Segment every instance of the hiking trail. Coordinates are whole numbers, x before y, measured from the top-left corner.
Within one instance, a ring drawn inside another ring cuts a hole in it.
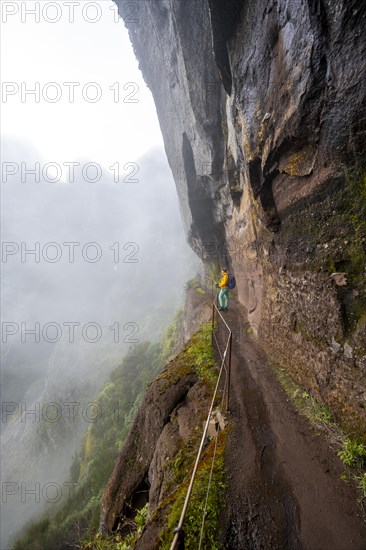
[[[357,503],[355,491],[341,479],[342,464],[323,436],[295,409],[269,365],[267,357],[258,347],[253,336],[248,334],[244,309],[231,299],[230,310],[224,313],[224,318],[233,330],[233,345],[230,398],[230,414],[233,425],[229,434],[226,461],[228,480],[227,505],[223,515],[224,547],[228,550],[238,549],[345,550],[366,550],[366,519],[361,508]]]

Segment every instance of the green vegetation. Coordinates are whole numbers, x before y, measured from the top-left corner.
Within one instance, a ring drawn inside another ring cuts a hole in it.
[[[347,191],[350,197],[348,205],[350,221],[353,223],[355,239],[352,244],[358,247],[363,241],[366,235],[366,170],[359,166],[358,166],[350,170],[345,170],[345,177],[347,185]],[[362,253],[363,258],[362,267],[365,267],[364,255],[366,254]]]
[[[343,440],[343,449],[338,452],[338,455],[344,464],[349,468],[349,472],[355,481],[362,494],[362,501],[366,496],[366,446],[362,443],[355,439],[347,438]]]
[[[280,382],[287,394],[298,410],[309,419],[312,424],[319,428],[329,428],[337,426],[332,417],[332,415],[327,406],[319,404],[315,398],[310,393],[299,386],[289,375],[285,369],[278,367],[275,371]]]
[[[349,169],[345,171],[346,188],[342,215],[348,229],[347,238],[347,247],[343,257],[336,265],[339,271],[346,271],[349,285],[358,290],[356,294],[345,288],[340,292],[345,311],[346,328],[348,332],[352,331],[360,320],[366,315],[366,169],[356,165],[352,170]]]
[[[134,548],[146,524],[148,507],[136,511],[136,518],[128,519],[119,532],[112,536],[101,538],[98,533],[101,498],[106,484],[112,471],[120,449],[123,445],[147,386],[154,378],[166,380],[162,392],[170,385],[178,382],[181,376],[195,373],[210,390],[215,386],[218,373],[211,343],[211,323],[203,326],[177,356],[161,371],[162,365],[175,353],[182,313],[180,309],[164,334],[161,344],[145,342],[137,345],[131,349],[118,368],[111,373],[110,378],[95,400],[97,410],[101,412],[96,422],[91,423],[84,438],[81,451],[75,456],[70,471],[70,482],[74,488],[68,499],[63,501],[53,513],[47,512],[41,519],[24,530],[22,537],[15,543],[14,550],[43,550],[48,547],[54,550],[65,550],[73,547],[85,550],[128,550]],[[167,511],[161,524],[166,525],[161,534],[167,548],[173,525],[183,502],[201,436],[201,430],[197,426],[191,437],[165,465],[166,493],[171,495],[158,507]],[[224,491],[224,474],[223,455],[225,435],[220,433],[213,472],[213,478],[208,501],[207,527],[203,548],[218,548],[219,519]],[[215,442],[211,440],[205,450],[201,460],[193,494],[187,515],[188,543],[198,538],[204,502]]]
[[[182,444],[173,457],[164,464],[164,494],[168,495],[160,504],[156,511],[147,521],[154,522],[163,527],[160,534],[161,548],[169,548],[173,537],[173,531],[178,521],[202,435],[202,428],[198,424],[188,441]],[[162,387],[164,392],[171,384],[177,383],[181,377],[196,373],[204,385],[212,389],[216,382],[218,373],[214,359],[211,341],[211,326],[209,322],[200,329],[182,350],[155,379],[167,382]],[[219,548],[220,514],[222,509],[225,489],[224,472],[224,453],[226,433],[219,433],[207,509],[206,527],[203,548],[212,549]],[[187,512],[185,527],[189,533],[186,548],[197,547],[200,533],[201,521],[213,456],[215,449],[215,440],[209,439],[201,459],[193,492]],[[140,511],[134,520],[126,520],[131,531],[127,536],[120,533],[103,539],[98,535],[84,540],[83,550],[109,550],[113,548],[120,550],[133,549],[143,530],[138,528]],[[171,422],[177,421],[175,416]]]
[[[296,403],[298,407],[302,409],[311,422],[316,425],[320,424],[329,426],[334,425],[334,423],[331,412],[326,405],[321,405],[307,392],[296,389],[293,394],[293,399]]]
[[[203,328],[194,335],[191,340],[191,343],[187,351],[193,362],[194,363],[196,372],[202,381],[210,388],[214,388],[217,380],[217,370],[212,367],[216,366],[213,349],[211,341],[211,331],[212,327],[211,323],[203,324]]]
[[[190,373],[196,373],[203,382],[211,388],[215,385],[217,377],[217,370],[214,368],[216,364],[214,357],[213,349],[211,343],[211,323],[207,323],[191,338],[189,342],[175,358],[173,364],[169,364],[158,376],[157,379],[162,379],[166,380],[166,385],[161,387],[161,392],[165,391],[167,387],[178,382],[181,376],[187,375]]]
[[[225,486],[224,452],[226,440],[226,432],[220,432],[217,437],[217,448],[215,449],[216,439],[212,439],[206,448],[201,459],[188,508],[184,525],[185,539],[185,547],[190,548],[196,548],[199,542],[202,519],[206,499],[206,495],[213,457],[215,456],[212,478],[208,499],[202,548],[215,550],[219,548],[220,526],[220,514],[224,504]],[[170,480],[170,486],[173,491],[160,505],[154,516],[164,515],[164,526],[160,533],[161,549],[168,549],[172,541],[174,529],[178,523],[201,437],[201,430],[197,428],[187,443],[181,447],[175,455],[165,466],[165,478]],[[211,324],[207,323],[191,339],[189,345],[181,354],[189,364],[193,365],[195,371],[206,386],[212,390],[216,383],[218,374],[214,357],[211,341]]]
[[[226,488],[224,460],[224,454],[227,432],[220,432],[217,437],[218,438],[210,488],[208,496],[204,530],[203,535],[202,548],[208,550],[218,550],[220,546],[220,515],[225,506],[225,492]],[[206,449],[201,459],[187,510],[183,527],[186,548],[197,548],[199,542],[202,522],[210,473],[215,451],[215,440],[212,440]],[[160,533],[160,550],[169,550],[172,541],[174,530],[178,523],[185,498],[193,465],[192,461],[189,473],[177,490],[159,505],[164,511],[164,515],[167,515],[166,525]]]
[[[82,544],[81,550],[131,550],[139,539],[141,535],[147,520],[148,508],[148,503],[142,509],[138,510],[134,520],[129,522],[132,530],[127,536],[123,537],[119,533],[114,536],[101,537],[98,533],[93,540]]]
[[[109,380],[95,401],[100,414],[97,421],[91,424],[85,436],[81,451],[74,459],[70,473],[74,489],[56,512],[48,514],[43,518],[29,527],[15,544],[14,550],[43,550],[47,548],[54,550],[67,550],[73,545],[79,544],[79,541],[90,538],[90,533],[96,531],[99,523],[100,503],[104,488],[113,469],[119,450],[123,444],[147,385],[162,367],[161,354],[161,345],[144,342],[133,347],[122,361],[121,365],[112,372]]]
[[[361,489],[364,499],[366,496],[366,472],[364,472],[359,478],[359,488]]]
[[[352,468],[356,468],[361,470],[365,466],[366,468],[366,449],[365,445],[355,440],[346,438],[343,444],[343,450],[338,452],[338,455],[341,459],[344,464]]]

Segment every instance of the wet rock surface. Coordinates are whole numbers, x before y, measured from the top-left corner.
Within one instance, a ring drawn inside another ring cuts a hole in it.
[[[148,491],[148,474],[150,465],[153,459],[155,450],[165,426],[170,422],[170,417],[178,406],[183,403],[190,389],[198,380],[195,374],[190,372],[171,381],[168,372],[163,371],[162,376],[153,382],[145,395],[143,402],[136,416],[118,460],[104,492],[101,514],[101,530],[110,532],[116,529],[121,518],[134,516],[136,506],[135,497],[142,488]]]
[[[364,162],[366,47],[365,39],[366,5],[355,0],[278,0],[274,1],[220,0],[160,0],[139,2],[136,18],[128,17],[124,1],[117,0],[119,11],[125,22],[145,79],[153,94],[169,161],[176,184],[187,234],[192,247],[207,263],[216,260],[230,264],[236,275],[239,300],[245,307],[254,332],[263,340],[269,354],[291,372],[323,402],[327,403],[344,427],[366,437],[366,374],[365,370],[366,350],[366,199]],[[343,279],[333,280],[327,279],[334,273],[345,273]],[[333,339],[341,345],[340,353],[334,353]]]

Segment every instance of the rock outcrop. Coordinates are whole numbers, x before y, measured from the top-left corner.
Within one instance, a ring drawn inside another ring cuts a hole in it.
[[[179,334],[185,334],[180,351],[165,367],[162,371],[148,387],[103,495],[100,524],[102,533],[115,531],[117,528],[123,532],[125,523],[136,515],[136,510],[149,502],[149,516],[151,516],[167,495],[176,489],[177,477],[175,461],[179,452],[186,447],[192,448],[192,461],[197,450],[197,440],[202,436],[195,428],[206,419],[212,397],[212,388],[208,387],[197,369],[197,358],[191,351],[196,342],[194,334],[210,319],[211,314],[210,299],[208,295],[199,293],[193,288],[187,288],[185,309],[179,323]],[[156,526],[151,524],[145,536],[151,546],[151,540],[157,533],[152,534]],[[193,307],[197,309],[193,316]]]
[[[174,422],[174,417],[178,415],[180,407],[187,407],[191,401],[190,394],[198,381],[193,369],[182,372],[170,364],[152,384],[145,395],[143,404],[138,412],[104,493],[101,517],[101,524],[109,531],[115,530],[123,517],[133,517],[143,492],[151,492],[152,512],[157,505],[163,482],[163,471],[164,461],[177,452],[180,435],[178,422]],[[190,411],[194,417],[194,411]],[[151,500],[147,498],[146,502]]]
[[[365,113],[365,40],[366,6],[356,0],[259,0],[255,2],[247,0],[155,0],[136,3],[133,17],[128,3],[115,0],[126,25],[144,77],[154,97],[168,159],[176,184],[185,225],[191,245],[207,264],[215,260],[230,263],[236,274],[239,299],[246,308],[251,325],[272,357],[287,369],[322,402],[327,403],[342,424],[365,434],[366,418],[366,204],[365,169],[362,159],[366,126]],[[345,273],[342,285],[332,275],[337,272]]]

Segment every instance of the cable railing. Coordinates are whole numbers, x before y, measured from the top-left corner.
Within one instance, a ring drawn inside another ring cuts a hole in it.
[[[225,386],[223,392],[223,398],[225,401],[225,409],[227,413],[229,410],[230,388],[231,367],[232,347],[232,332],[230,328],[224,318],[217,306],[217,295],[212,308],[212,343],[216,345],[216,348],[219,354],[221,359],[224,363],[225,373]],[[215,327],[216,319],[220,319],[223,323],[228,332],[227,342],[228,346],[227,353],[225,352],[222,356],[220,349],[220,342],[219,342],[216,334]],[[227,359],[227,366],[226,363],[226,357]]]
[[[212,345],[215,344],[221,360],[219,373],[214,392],[205,424],[201,440],[187,492],[178,524],[174,531],[174,537],[171,545],[170,550],[182,550],[184,547],[184,537],[183,526],[187,509],[193,488],[200,460],[202,455],[209,426],[220,385],[222,381],[223,372],[225,375],[222,404],[225,404],[225,409],[228,413],[229,408],[231,359],[232,347],[232,332],[217,306],[217,295],[212,305]],[[201,527],[198,550],[200,550],[203,539],[204,528],[209,492],[212,478],[214,462],[216,454],[218,433],[216,436],[216,440],[209,479]],[[223,353],[221,352],[219,340],[216,333],[216,325],[219,320],[223,322],[224,326],[227,330],[228,334]]]

